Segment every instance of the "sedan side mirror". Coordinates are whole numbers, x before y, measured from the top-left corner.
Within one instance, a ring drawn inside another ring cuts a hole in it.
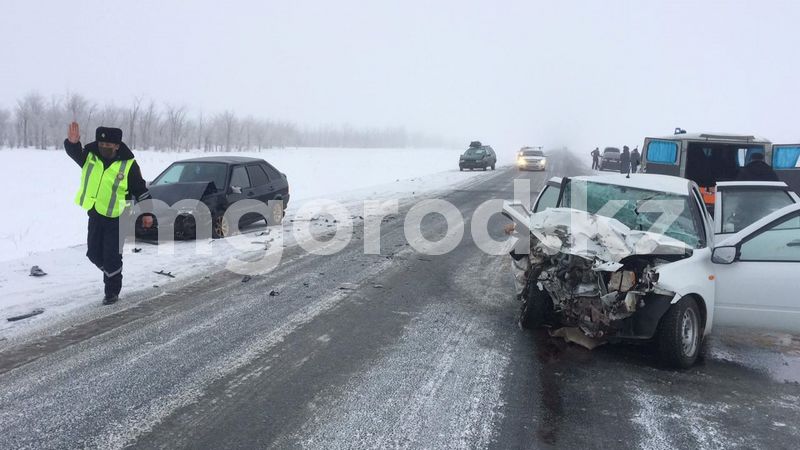
[[[737,254],[737,248],[734,246],[725,246],[723,247],[718,247],[713,250],[711,259],[713,263],[718,264],[732,264],[736,260]]]
[[[231,189],[231,191],[236,194],[241,194],[242,192],[242,188],[238,186],[233,186],[232,184]]]

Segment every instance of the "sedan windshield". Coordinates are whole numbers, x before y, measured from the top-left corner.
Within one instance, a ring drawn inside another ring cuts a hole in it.
[[[534,150],[532,151],[524,151],[523,154],[525,156],[537,156],[541,157],[544,156],[543,152],[538,150]]]
[[[179,162],[173,164],[154,180],[152,185],[156,186],[186,182],[214,182],[216,189],[224,188],[226,177],[226,164],[220,163],[192,162]]]
[[[565,188],[561,206],[585,211],[618,220],[632,230],[648,231],[677,239],[694,248],[704,246],[704,234],[700,220],[693,211],[688,197],[659,191],[637,189],[621,186],[576,180],[571,180]]]

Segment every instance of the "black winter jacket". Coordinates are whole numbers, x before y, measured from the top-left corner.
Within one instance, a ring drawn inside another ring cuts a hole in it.
[[[131,200],[142,201],[150,198],[146,183],[141,174],[141,170],[136,161],[134,161],[128,174],[128,192],[126,199]],[[106,169],[114,161],[107,161],[101,157],[98,148],[97,142],[92,142],[83,147],[80,142],[73,144],[67,139],[65,139],[64,146],[68,156],[72,159],[82,168],[85,163],[88,152],[95,153],[103,162]],[[134,159],[134,155],[125,143],[121,143],[115,160],[129,160]]]
[[[739,170],[736,180],[739,181],[780,181],[779,177],[771,167],[763,161],[757,160],[751,162]]]

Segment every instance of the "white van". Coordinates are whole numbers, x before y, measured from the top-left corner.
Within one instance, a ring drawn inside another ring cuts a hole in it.
[[[773,167],[779,178],[783,181],[794,191],[800,193],[800,144],[783,145],[773,144],[767,139],[749,135],[694,133],[690,134],[683,133],[664,137],[645,137],[642,153],[642,171],[648,173],[672,175],[690,179],[699,185],[705,202],[709,206],[713,205],[716,182],[736,180],[739,170],[749,162],[754,153],[760,153],[765,156],[764,160]]]

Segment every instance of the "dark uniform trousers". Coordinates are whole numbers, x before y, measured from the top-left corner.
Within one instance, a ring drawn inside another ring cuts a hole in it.
[[[122,258],[119,233],[119,219],[102,216],[92,209],[89,213],[87,244],[87,256],[90,261],[103,271],[103,279],[105,287],[105,296],[119,295],[122,285]]]

